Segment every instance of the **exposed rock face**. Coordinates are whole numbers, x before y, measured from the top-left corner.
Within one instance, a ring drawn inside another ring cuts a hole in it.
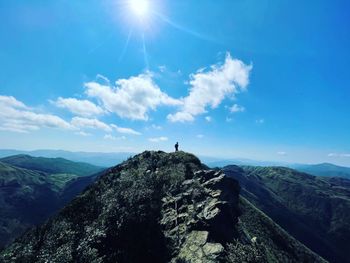
[[[253,222],[249,222],[250,215],[241,220],[239,202],[239,186],[236,180],[227,177],[220,171],[207,170],[195,156],[182,152],[171,153],[157,152],[144,152],[109,170],[58,214],[43,225],[28,232],[0,253],[0,262],[19,262],[23,263],[40,262],[59,263],[63,262],[80,263],[150,262],[154,263],[163,262],[322,262],[322,259],[280,230],[272,221],[248,206],[243,209],[254,216]],[[264,238],[259,237],[259,233],[264,233]],[[274,233],[270,239],[268,232]]]
[[[216,172],[211,170],[199,171],[194,173],[194,178],[186,180],[181,184],[180,192],[174,195],[169,194],[162,199],[163,204],[161,224],[164,229],[165,236],[169,241],[174,249],[174,255],[172,262],[179,260],[184,260],[196,262],[216,262],[224,256],[224,245],[232,240],[235,233],[235,226],[237,222],[239,213],[238,206],[239,194],[239,187],[237,181],[230,179],[220,172]]]

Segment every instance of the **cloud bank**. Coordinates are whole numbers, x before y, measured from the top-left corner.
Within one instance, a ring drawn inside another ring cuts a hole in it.
[[[240,92],[245,90],[249,82],[249,74],[252,68],[252,65],[245,65],[242,61],[232,58],[230,54],[227,54],[225,61],[222,65],[212,65],[209,71],[200,70],[196,73],[191,75],[189,83],[191,87],[190,88],[189,95],[183,99],[183,104],[180,111],[179,111],[174,114],[170,114],[166,117],[172,122],[182,122],[193,121],[196,116],[207,112],[207,108],[217,108],[224,99],[229,96],[233,97]]]
[[[50,101],[51,103],[60,108],[62,108],[67,109],[74,114],[85,117],[88,117],[100,115],[104,113],[104,110],[90,101],[86,100],[80,100],[73,98],[64,98],[60,97],[55,101]]]
[[[235,105],[232,105],[229,109],[231,113],[245,112],[243,111],[245,111],[245,107],[241,106],[237,104],[233,104]]]
[[[168,137],[160,136],[162,137],[156,137],[147,139],[151,142],[153,142],[158,143],[164,141],[168,141]]]
[[[134,120],[149,120],[148,112],[152,110],[156,110],[157,107],[161,105],[176,106],[182,105],[182,101],[177,99],[172,98],[160,90],[153,80],[151,72],[149,72],[126,79],[120,79],[115,82],[115,86],[109,86],[103,85],[97,82],[91,82],[85,83],[86,93],[89,97],[97,99],[103,106],[106,110],[119,116],[119,117]]]
[[[3,130],[16,132],[20,132],[24,133],[30,131],[38,130],[43,127],[56,128],[73,130],[74,128],[71,124],[59,117],[51,114],[36,113],[35,111],[28,107],[22,102],[18,100],[11,96],[4,96],[0,95],[0,130]]]
[[[66,130],[72,130],[76,135],[87,136],[92,135],[86,130],[100,130],[110,134],[114,132],[126,135],[141,135],[141,133],[131,128],[118,126],[114,123],[106,123],[98,118],[107,115],[129,120],[148,121],[152,111],[156,111],[161,106],[175,107],[175,112],[167,115],[167,119],[171,122],[193,122],[198,115],[205,114],[204,119],[208,122],[213,121],[208,111],[216,108],[227,98],[234,99],[237,94],[246,90],[249,83],[249,76],[253,65],[246,65],[242,61],[232,58],[228,52],[223,63],[210,66],[208,70],[202,68],[188,78],[189,92],[184,97],[174,98],[170,96],[155,83],[153,73],[149,71],[127,78],[118,79],[114,83],[102,75],[98,74],[95,81],[84,83],[85,93],[81,95],[86,97],[82,99],[59,97],[55,100],[50,100],[51,104],[59,108],[68,110],[72,115],[68,121],[56,115],[44,113],[28,106],[11,96],[0,96],[0,130],[20,132],[26,132],[38,130],[42,128],[56,128]],[[228,109],[233,113],[245,111],[245,107],[235,104]],[[148,138],[152,142],[167,141],[167,137]],[[152,129],[161,129],[160,126],[152,125]],[[256,123],[263,123],[263,118]]]
[[[0,95],[0,130],[24,133],[41,129],[42,128],[56,128],[58,129],[75,131],[75,134],[85,136],[92,135],[83,130],[90,129],[101,130],[107,132],[111,132],[114,130],[119,133],[134,135],[140,135],[140,133],[130,128],[122,127],[112,124],[108,124],[95,118],[88,118],[76,116],[72,118],[69,122],[53,114],[48,114],[38,113],[33,109],[27,106],[22,102],[11,96],[6,96]]]

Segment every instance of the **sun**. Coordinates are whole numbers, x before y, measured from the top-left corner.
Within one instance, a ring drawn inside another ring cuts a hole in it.
[[[131,9],[133,13],[137,16],[141,18],[142,17],[146,17],[149,12],[149,1],[147,0],[130,0],[129,3]]]

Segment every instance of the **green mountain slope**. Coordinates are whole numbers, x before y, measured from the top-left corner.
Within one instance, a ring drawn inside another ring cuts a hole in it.
[[[21,155],[16,155],[7,157],[0,159],[1,162],[9,164],[17,167],[44,172],[50,174],[60,174],[64,173],[73,174],[79,176],[87,176],[101,171],[103,168],[86,163],[76,162],[71,161],[61,158],[32,157],[32,156],[20,154]]]
[[[55,174],[51,175],[40,171],[35,171],[17,167],[1,162],[0,163],[0,248],[22,233],[28,228],[43,222],[51,215],[63,206],[80,192],[96,178],[96,176],[78,177],[77,175],[65,173],[63,174]]]
[[[193,155],[181,152],[167,154],[163,152],[144,152],[111,169],[90,186],[56,215],[41,226],[31,230],[15,241],[0,254],[0,261],[5,262],[117,262],[274,262],[323,262],[323,260],[289,235],[247,201],[240,201],[238,182],[219,171],[209,170]]]
[[[299,172],[288,168],[278,167],[248,167],[228,166],[224,168],[225,174],[238,180],[242,188],[241,194],[275,221],[292,235],[314,251],[332,262],[350,262],[347,255],[350,248],[349,242],[350,238],[350,188],[346,183],[346,179],[335,179],[318,177]]]

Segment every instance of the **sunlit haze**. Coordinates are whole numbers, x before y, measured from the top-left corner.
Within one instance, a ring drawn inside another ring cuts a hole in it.
[[[130,0],[129,3],[131,10],[138,16],[142,16],[140,17],[147,15],[147,14],[149,11],[149,1],[145,0]]]

